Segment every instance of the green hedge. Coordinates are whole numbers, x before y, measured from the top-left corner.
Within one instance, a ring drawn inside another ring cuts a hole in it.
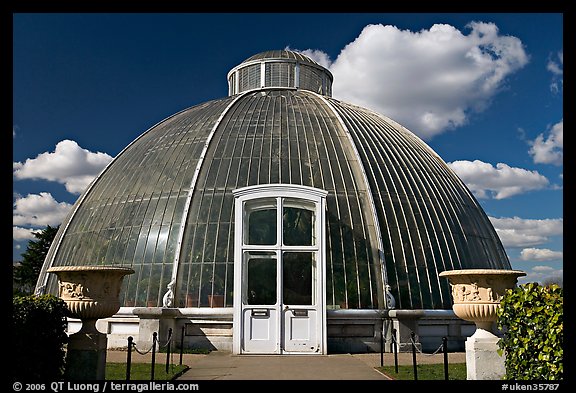
[[[52,295],[37,296],[32,295],[28,296],[13,296],[12,333],[10,340],[14,348],[8,360],[13,368],[13,381],[51,381],[63,379],[65,362],[65,351],[64,346],[67,341],[66,326],[67,307],[63,300]]]
[[[498,319],[498,328],[504,332],[502,337],[499,341],[499,354],[505,353],[506,379],[513,380],[556,380],[563,379],[563,289],[557,285],[542,286],[537,283],[528,283],[507,291],[503,298],[497,311]]]

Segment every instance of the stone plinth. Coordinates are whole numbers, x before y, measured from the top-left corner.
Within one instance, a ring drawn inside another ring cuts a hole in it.
[[[146,307],[138,307],[133,310],[134,315],[136,315],[140,318],[138,340],[136,344],[137,348],[143,351],[149,350],[153,344],[153,334],[157,333],[158,340],[164,343],[168,340],[170,328],[175,335],[176,323],[176,318],[181,316],[180,310],[176,308]],[[158,346],[155,350],[159,350]]]
[[[467,376],[467,380],[500,380],[504,376],[506,371],[505,366],[505,359],[504,355],[500,356],[497,352],[498,348],[498,337],[494,336],[493,338],[471,337],[467,339],[465,344],[466,352]]]

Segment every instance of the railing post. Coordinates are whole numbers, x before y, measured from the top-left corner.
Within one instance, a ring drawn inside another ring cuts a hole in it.
[[[180,352],[179,365],[182,365],[183,361],[184,340],[185,330],[185,325],[183,325],[181,331],[180,348]]]
[[[448,356],[447,339],[445,335],[442,339],[443,352],[444,368],[444,378],[445,380],[449,380],[448,369]]]
[[[171,347],[170,349],[171,344],[172,332],[172,328],[169,328],[168,335],[167,349],[166,362],[166,367],[165,369],[167,374],[169,371],[169,367],[170,359]]]
[[[126,369],[126,381],[129,381],[130,379],[131,367],[131,352],[133,344],[133,337],[129,335],[128,340],[127,360]]]
[[[398,373],[398,350],[396,340],[396,329],[393,328],[392,331],[392,338],[393,338],[392,342],[394,355],[395,365],[395,373]]]
[[[412,350],[413,369],[414,371],[414,380],[417,380],[417,371],[416,352],[416,346],[414,341],[415,335],[415,334],[412,330],[411,334]]]
[[[151,381],[153,381],[154,380],[155,366],[156,342],[157,344],[157,332],[153,332],[153,337],[152,352],[151,371]]]

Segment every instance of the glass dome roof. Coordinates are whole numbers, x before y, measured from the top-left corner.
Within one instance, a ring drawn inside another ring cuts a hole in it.
[[[284,60],[287,59],[296,60],[305,63],[314,64],[320,67],[320,65],[309,57],[299,52],[292,51],[288,50],[272,50],[261,52],[250,57],[249,57],[240,64],[249,63],[255,60],[265,60],[280,59]]]
[[[231,307],[233,294],[234,238],[234,205],[233,190],[250,185],[283,183],[310,186],[327,191],[327,239],[326,296],[328,308],[373,309],[384,307],[384,288],[388,285],[399,309],[451,309],[450,285],[437,275],[444,270],[471,268],[511,269],[508,258],[490,221],[467,187],[435,152],[413,133],[382,114],[330,98],[332,75],[317,63],[293,51],[269,51],[251,57],[228,73],[229,82],[237,87],[236,79],[246,65],[257,64],[262,71],[270,64],[280,65],[269,73],[270,78],[259,77],[264,84],[230,89],[231,96],[190,107],[154,125],[129,144],[88,187],[64,221],[50,249],[37,284],[37,292],[57,293],[56,277],[45,272],[51,266],[80,265],[131,266],[136,272],[124,279],[123,306],[163,306],[169,296],[172,307]],[[274,72],[298,65],[313,65],[321,84],[301,81],[285,87]]]

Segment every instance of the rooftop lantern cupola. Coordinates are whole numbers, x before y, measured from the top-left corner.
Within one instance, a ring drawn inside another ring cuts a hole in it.
[[[308,57],[297,52],[286,50],[275,50],[260,53],[247,59],[230,71],[227,76],[229,87],[229,95],[232,96],[250,90],[266,88],[290,88],[310,91],[331,97],[333,77],[328,70]]]

